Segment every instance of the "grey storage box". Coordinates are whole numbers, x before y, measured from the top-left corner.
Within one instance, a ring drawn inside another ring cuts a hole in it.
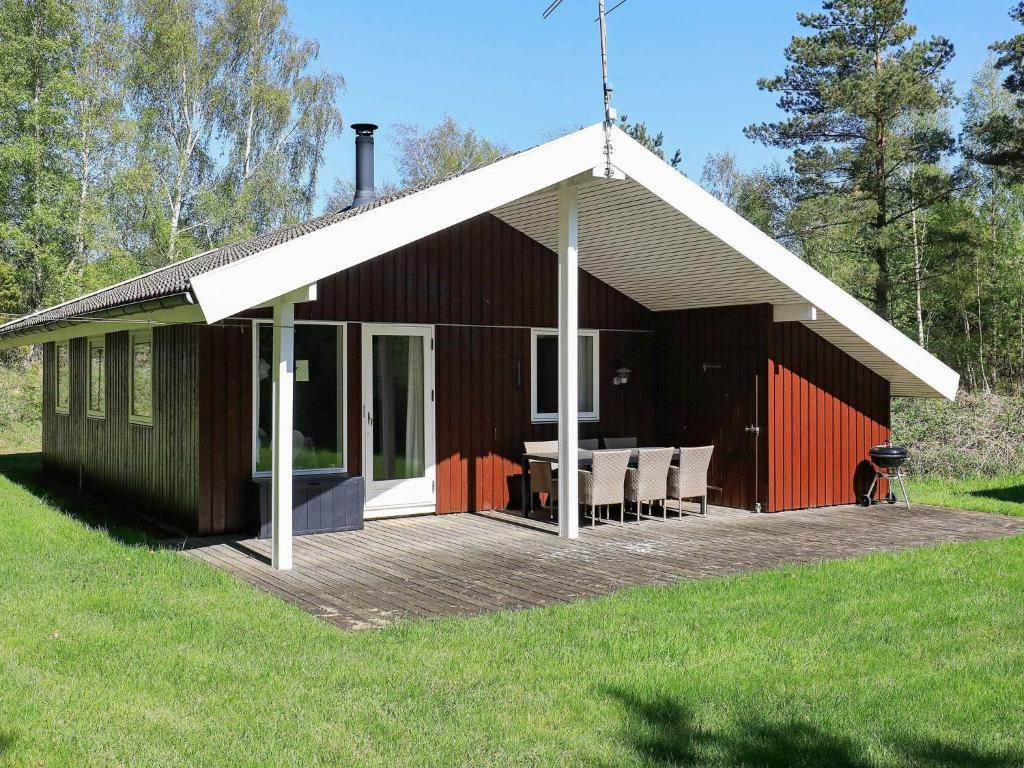
[[[363,529],[364,482],[362,477],[335,473],[299,475],[293,476],[293,535],[356,530]],[[259,517],[259,538],[270,538],[272,530],[271,477],[260,477],[253,480],[258,497]]]

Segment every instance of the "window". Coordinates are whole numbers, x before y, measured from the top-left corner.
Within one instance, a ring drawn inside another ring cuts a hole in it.
[[[56,413],[69,414],[70,398],[70,351],[68,342],[60,342],[55,345],[55,387],[56,391],[55,404]]]
[[[87,393],[87,413],[88,417],[103,418],[105,414],[106,396],[106,386],[105,369],[106,365],[104,337],[88,339],[88,357],[89,375]]]
[[[146,330],[130,333],[130,358],[131,362],[129,408],[129,422],[142,425],[153,425],[153,363],[152,354],[153,350],[152,331]]]
[[[544,329],[534,329],[531,335],[531,398],[532,418],[534,422],[557,422],[558,412],[558,336],[556,330]],[[579,420],[594,421],[599,420],[599,331],[581,330],[578,339],[578,363],[579,367],[578,398]]]
[[[308,323],[298,322],[295,327],[293,428],[292,441],[293,470],[297,473],[345,471],[345,328],[344,324]],[[273,396],[273,331],[270,322],[257,322],[254,343],[254,474],[268,474],[272,468]]]

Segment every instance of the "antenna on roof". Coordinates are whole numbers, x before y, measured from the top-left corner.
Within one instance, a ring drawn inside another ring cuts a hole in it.
[[[619,0],[610,10],[606,11],[605,6],[605,0],[598,0],[598,17],[594,20],[599,22],[601,58],[602,82],[604,114],[605,158],[605,176],[610,179],[616,175],[612,163],[612,154],[611,131],[617,117],[617,112],[611,104],[613,89],[609,83],[608,74],[607,39],[606,16],[626,2],[626,0]],[[563,0],[553,0],[542,14],[545,20],[562,4]]]

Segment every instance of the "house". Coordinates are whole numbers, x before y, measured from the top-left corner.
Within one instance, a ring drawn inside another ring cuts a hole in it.
[[[373,199],[371,125],[357,128],[358,205],[205,253],[0,326],[0,345],[44,344],[43,460],[46,472],[125,500],[166,526],[201,535],[251,531],[257,523],[252,481],[269,476],[276,566],[290,567],[292,484],[279,479],[304,473],[341,473],[363,479],[366,517],[519,507],[518,477],[524,440],[559,438],[561,463],[574,464],[577,438],[633,434],[649,445],[716,445],[711,471],[712,503],[770,512],[855,502],[869,447],[889,438],[890,396],[955,397],[958,375],[805,263],[616,128],[599,124],[443,181]],[[574,483],[561,491],[560,533],[577,535]]]

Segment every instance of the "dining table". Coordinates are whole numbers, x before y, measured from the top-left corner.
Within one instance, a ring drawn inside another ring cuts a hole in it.
[[[523,454],[521,465],[521,477],[522,509],[526,517],[532,512],[532,492],[529,479],[529,462],[534,461],[541,461],[551,463],[559,463],[559,456],[557,451],[543,451]],[[594,450],[578,448],[578,468],[588,470],[592,467]],[[632,448],[629,465],[636,468],[640,448]],[[680,449],[676,448],[673,453],[672,464],[678,464]]]

